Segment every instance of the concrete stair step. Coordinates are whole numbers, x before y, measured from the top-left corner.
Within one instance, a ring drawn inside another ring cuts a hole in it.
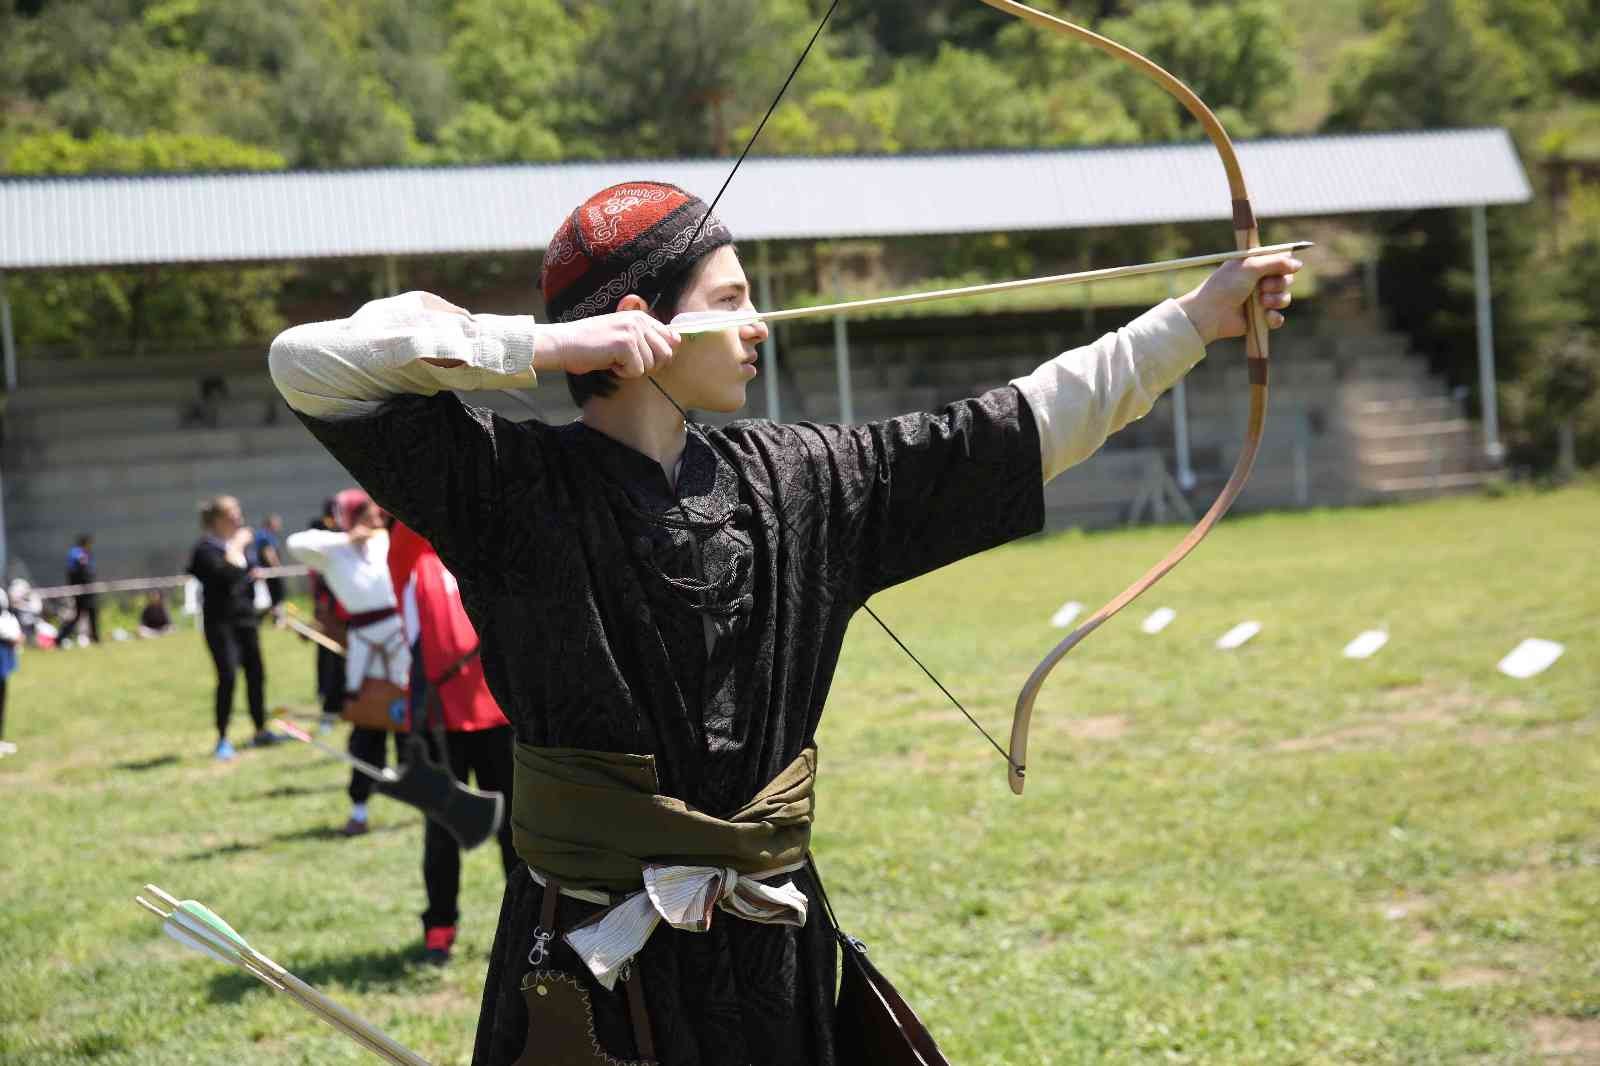
[[[1364,381],[1371,387],[1394,388],[1394,382],[1434,383],[1436,393],[1442,390],[1424,362],[1411,356],[1402,355],[1389,358],[1374,357],[1355,359],[1345,364],[1345,377],[1349,380]]]
[[[8,413],[18,414],[80,409],[99,409],[162,403],[176,405],[194,403],[198,398],[198,387],[195,378],[177,379],[160,378],[134,381],[104,382],[85,381],[76,383],[36,387],[23,384],[8,403]],[[262,367],[256,367],[249,373],[225,377],[229,397],[222,402],[275,398],[279,394]]]
[[[1342,332],[1324,339],[1329,351],[1340,362],[1352,360],[1361,361],[1372,359],[1389,360],[1405,358],[1410,354],[1409,340],[1404,334],[1390,332],[1372,333],[1357,332],[1349,333]]]
[[[1449,434],[1470,434],[1475,425],[1465,418],[1443,418],[1419,423],[1397,419],[1389,423],[1355,427],[1353,436],[1360,442],[1364,443],[1379,440],[1407,440]]]
[[[1380,478],[1367,485],[1371,490],[1381,494],[1396,496],[1419,494],[1434,494],[1439,492],[1476,490],[1502,479],[1504,475],[1496,471],[1474,471],[1434,476],[1428,475]]]
[[[188,401],[140,404],[128,406],[89,406],[52,409],[27,409],[9,414],[8,427],[14,438],[23,440],[94,437],[121,437],[181,429],[195,418]],[[275,392],[254,397],[229,399],[213,409],[218,428],[250,428],[291,423],[296,420],[286,403]]]
[[[77,508],[88,502],[103,500],[123,501],[131,497],[176,497],[192,504],[204,497],[226,491],[239,496],[254,486],[288,487],[338,476],[349,482],[336,461],[324,450],[301,449],[261,456],[237,457],[221,461],[205,457],[166,459],[142,464],[133,469],[96,465],[65,469],[21,469],[5,476],[5,496],[11,516],[17,519],[20,509],[49,512]]]
[[[98,465],[128,468],[153,460],[182,458],[187,456],[234,457],[306,451],[315,438],[296,419],[280,426],[240,429],[175,430],[126,438],[111,446],[103,439],[78,439],[28,440],[12,443],[22,463],[37,468],[84,467]]]
[[[1352,398],[1349,404],[1351,415],[1358,418],[1373,418],[1396,416],[1413,419],[1439,420],[1461,415],[1460,406],[1453,397],[1438,395],[1430,392],[1382,399],[1362,399]]]
[[[191,380],[199,376],[216,373],[227,375],[264,372],[269,345],[265,342],[260,345],[236,349],[216,349],[189,353],[123,357],[104,359],[63,357],[25,357],[18,361],[18,377],[20,389],[53,385],[72,385],[87,381],[133,383],[152,379],[171,380]]]

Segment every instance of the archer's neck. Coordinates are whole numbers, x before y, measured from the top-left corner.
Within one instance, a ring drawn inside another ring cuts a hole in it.
[[[583,406],[581,419],[587,426],[649,457],[660,465],[669,483],[675,485],[677,466],[685,447],[686,427],[678,410],[646,380],[627,382],[610,397],[591,397]]]

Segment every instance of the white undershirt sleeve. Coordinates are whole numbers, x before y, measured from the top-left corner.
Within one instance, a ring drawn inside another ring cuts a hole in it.
[[[1175,300],[1167,300],[1113,333],[1107,333],[1092,344],[1062,353],[1025,377],[1012,381],[1028,402],[1039,431],[1043,476],[1045,483],[1097,451],[1110,434],[1148,413],[1159,396],[1205,356],[1205,346],[1188,317]]]
[[[473,315],[432,294],[416,291],[367,303],[348,319],[295,326],[281,334],[272,344],[268,365],[276,386],[294,410],[321,420],[338,420],[373,414],[387,401],[401,395],[432,395],[444,389],[476,390],[531,387],[537,382],[532,366],[537,325],[531,316]]]
[[[304,565],[325,574],[330,568],[327,553],[335,548],[347,546],[350,542],[347,533],[328,530],[304,530],[290,534],[285,543],[292,557]]]

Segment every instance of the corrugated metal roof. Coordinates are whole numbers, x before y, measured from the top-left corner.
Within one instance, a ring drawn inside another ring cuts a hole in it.
[[[568,211],[594,192],[618,181],[645,178],[670,181],[709,197],[725,178],[729,162],[679,160],[242,174],[0,178],[0,270],[76,266],[446,254],[540,249]],[[1227,218],[1229,197],[1214,148],[1203,143],[1066,150],[859,157],[750,159],[718,210],[741,240],[862,237],[1149,224]],[[1526,202],[1532,192],[1510,138],[1501,128],[1278,139],[1239,143],[1238,150],[1262,219]]]

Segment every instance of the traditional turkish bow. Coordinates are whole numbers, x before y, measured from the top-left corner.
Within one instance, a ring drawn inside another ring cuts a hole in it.
[[[1037,694],[1056,665],[1092,632],[1140,596],[1180,562],[1204,539],[1239,495],[1251,471],[1261,440],[1266,412],[1269,344],[1265,314],[1253,292],[1245,304],[1247,361],[1251,400],[1245,440],[1235,467],[1217,500],[1180,543],[1141,577],[1077,627],[1046,655],[1024,683],[1016,702],[1007,760],[1010,788],[1020,796],[1024,787],[1028,733]],[[1232,199],[1232,216],[1236,245],[1242,249],[1259,245],[1259,231],[1235,149],[1225,129],[1210,108],[1183,82],[1144,55],[1073,23],[1010,0],[981,0],[984,4],[1045,29],[1076,38],[1125,63],[1155,81],[1199,121],[1221,158]]]
[[[1236,465],[1217,500],[1180,543],[1140,578],[1073,630],[1044,657],[1025,682],[1015,704],[1009,748],[1002,748],[962,704],[869,606],[862,607],[1006,760],[1011,790],[1020,795],[1024,789],[1028,732],[1037,695],[1054,667],[1096,629],[1140,596],[1180,562],[1204,539],[1241,493],[1258,452],[1265,421],[1268,372],[1268,328],[1264,311],[1253,293],[1245,304],[1247,361],[1251,400],[1245,439]],[[981,0],[985,5],[1049,31],[1063,33],[1096,48],[1154,80],[1198,120],[1220,155],[1232,199],[1231,210],[1236,246],[1242,250],[1259,246],[1258,228],[1235,149],[1222,124],[1208,106],[1183,82],[1144,55],[1066,20],[1011,0]],[[840,2],[834,0],[702,218],[703,227]],[[652,377],[651,382],[681,413],[682,409]]]

